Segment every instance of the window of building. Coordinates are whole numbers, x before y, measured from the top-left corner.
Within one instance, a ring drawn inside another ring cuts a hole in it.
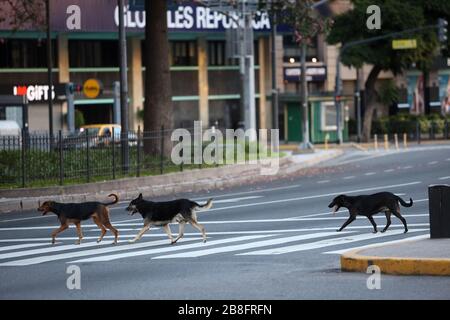
[[[40,39],[0,39],[0,68],[42,68],[47,67],[47,51],[46,40]],[[53,66],[56,66],[57,56],[57,50],[55,40],[52,41],[53,62]]]
[[[238,64],[238,59],[227,59],[227,50],[226,45],[227,47],[226,41],[208,41],[208,65],[213,66],[220,66],[227,65]],[[254,64],[257,65],[259,64],[259,50],[258,41],[254,41]]]
[[[335,102],[323,102],[321,105],[321,130],[324,131],[333,131],[337,130],[336,119],[337,115],[336,114],[336,107],[334,103]],[[343,126],[343,117],[341,117],[341,122]]]
[[[208,44],[208,65],[215,66],[227,65],[226,64],[226,45],[225,41],[209,41]]]
[[[170,48],[171,66],[193,66],[197,65],[197,46],[195,41],[170,41]]]
[[[119,66],[118,45],[117,41],[113,40],[69,40],[69,61],[70,67],[76,68],[89,67],[115,67]]]
[[[284,35],[283,38],[283,48],[284,52],[283,61],[293,63],[299,63],[301,58],[302,50],[298,43],[295,42],[294,36],[290,35]],[[306,62],[316,62],[321,60],[319,56],[318,47],[318,38],[317,36],[312,39],[310,45],[309,43],[307,47]]]

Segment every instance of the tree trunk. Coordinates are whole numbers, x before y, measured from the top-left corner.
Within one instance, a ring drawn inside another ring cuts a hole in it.
[[[159,132],[163,125],[165,130],[172,129],[173,124],[172,122],[173,108],[171,98],[171,82],[169,60],[169,48],[166,11],[167,9],[167,1],[163,0],[157,0],[155,1],[146,1],[145,54],[146,69],[145,76],[144,129],[145,132],[155,131]],[[148,134],[144,135],[144,152],[147,154],[158,155],[161,151],[161,141],[159,133],[157,134]],[[163,152],[165,156],[170,155],[172,144],[170,140],[170,135],[165,135],[164,139]]]
[[[363,138],[363,141],[368,142],[370,141],[373,114],[375,110],[375,84],[379,74],[382,70],[380,66],[375,65],[370,72],[365,84],[365,88],[366,106],[364,114],[363,125],[363,130],[362,134]]]

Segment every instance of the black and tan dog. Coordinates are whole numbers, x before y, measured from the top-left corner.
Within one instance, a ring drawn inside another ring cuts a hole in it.
[[[109,203],[94,202],[74,203],[60,203],[53,201],[46,201],[37,209],[42,212],[42,215],[46,215],[48,212],[52,212],[56,214],[61,224],[60,227],[52,232],[52,244],[54,244],[56,240],[56,235],[68,228],[69,224],[71,223],[75,224],[79,239],[75,244],[80,244],[83,237],[81,226],[81,221],[92,218],[94,222],[101,230],[101,234],[97,242],[100,242],[103,238],[106,232],[106,228],[110,229],[115,237],[113,244],[116,244],[118,239],[118,231],[111,225],[109,217],[109,210],[107,206],[112,205],[118,202],[118,196],[115,194],[110,194],[109,197],[115,197],[114,201]]]
[[[373,218],[373,215],[378,213],[384,211],[386,216],[387,222],[385,227],[381,232],[385,232],[391,224],[391,214],[394,214],[397,218],[401,220],[404,226],[404,234],[408,231],[406,220],[401,216],[399,203],[405,207],[410,207],[413,205],[413,201],[410,197],[410,202],[409,204],[394,194],[389,192],[382,192],[370,195],[350,196],[342,195],[335,197],[328,207],[330,208],[334,207],[334,214],[343,206],[349,210],[350,218],[336,231],[341,231],[348,225],[355,220],[357,215],[366,216],[374,227],[374,233],[378,232],[377,226]]]
[[[171,244],[173,244],[183,237],[185,224],[188,222],[195,228],[202,233],[203,242],[206,242],[206,237],[205,228],[197,222],[196,209],[201,209],[206,210],[212,207],[212,199],[209,199],[206,204],[202,205],[187,199],[179,199],[171,201],[161,202],[145,201],[141,193],[137,198],[131,201],[129,205],[126,209],[132,215],[139,212],[141,214],[144,221],[144,226],[131,242],[135,242],[141,238],[145,232],[149,230],[151,226],[162,226],[169,237]],[[177,238],[173,239],[169,225],[172,222],[179,222],[179,232]]]

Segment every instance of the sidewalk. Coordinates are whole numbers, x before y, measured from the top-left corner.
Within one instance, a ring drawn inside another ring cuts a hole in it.
[[[43,201],[50,200],[61,202],[104,201],[109,193],[117,193],[121,201],[133,199],[140,191],[145,197],[176,196],[181,193],[192,192],[208,192],[241,185],[274,180],[293,176],[297,172],[325,161],[342,155],[344,151],[337,149],[317,150],[313,153],[292,155],[287,152],[287,156],[279,159],[279,171],[273,175],[262,175],[262,169],[267,168],[267,163],[247,164],[241,164],[227,165],[215,168],[195,169],[161,175],[119,179],[101,182],[75,185],[47,187],[43,188],[7,189],[0,189],[0,213],[32,209],[36,209]]]
[[[429,275],[450,276],[450,239],[431,239],[427,235],[426,238],[401,242],[389,245],[383,245],[347,252],[341,255],[341,271],[366,272],[369,265],[375,265],[379,267],[382,273],[402,275]]]

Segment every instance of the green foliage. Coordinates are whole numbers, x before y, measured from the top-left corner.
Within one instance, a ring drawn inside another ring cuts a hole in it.
[[[389,116],[381,117],[373,121],[372,126],[372,134],[391,134],[396,133],[400,134],[405,133],[415,133],[416,131],[417,122],[420,122],[421,134],[428,134],[432,125],[434,126],[434,132],[441,135],[444,131],[446,121],[450,123],[450,117],[446,118],[437,113],[428,115],[429,116],[421,115],[419,116],[406,113],[401,113],[394,116]]]
[[[377,91],[378,101],[384,105],[387,106],[391,105],[393,103],[397,102],[399,97],[399,91],[395,83],[392,79],[390,79],[386,81],[383,81],[380,87]]]
[[[84,116],[82,112],[78,110],[75,110],[75,128],[79,128],[85,124],[85,120]]]
[[[391,0],[353,0],[354,9],[336,17],[335,22],[328,36],[327,40],[330,44],[345,43],[352,41],[364,39],[428,25],[427,15],[430,10],[427,6],[428,1],[424,0],[405,1]],[[391,44],[392,39],[382,40],[368,44],[355,46],[347,50],[342,57],[342,62],[349,66],[361,67],[365,63],[378,65],[384,70],[391,70],[395,75],[407,68],[410,68],[413,62],[420,68],[425,68],[429,66],[436,52],[438,46],[436,30],[428,30],[410,35],[399,36],[399,38],[407,38],[412,37],[417,39],[417,48],[409,50],[393,50]],[[369,5],[378,5],[381,9],[381,18],[382,24],[380,30],[369,30],[366,26],[367,15],[366,10]]]

